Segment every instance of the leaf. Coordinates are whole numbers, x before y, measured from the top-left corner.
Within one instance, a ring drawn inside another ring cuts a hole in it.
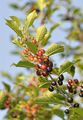
[[[44,25],[40,26],[37,30],[37,34],[36,35],[37,41],[42,41],[40,40],[44,39],[45,36],[47,32],[47,30],[45,26],[46,25]]]
[[[48,82],[48,79],[44,77],[39,77],[38,81],[39,80],[41,82]]]
[[[61,22],[59,22],[55,24],[51,27],[50,32],[51,33],[58,27],[61,25]]]
[[[64,118],[64,114],[63,110],[58,109],[54,109],[53,111],[53,115],[54,114],[60,117],[60,118]]]
[[[28,61],[20,61],[16,64],[12,64],[17,67],[18,67],[31,68],[32,68],[36,66],[32,63]]]
[[[0,74],[4,77],[10,79],[8,80],[12,80],[12,78],[10,74],[6,72],[1,72]]]
[[[27,19],[27,24],[29,28],[31,25],[32,25],[34,21],[37,17],[37,12],[35,10],[28,15],[26,21]]]
[[[74,70],[75,69],[72,69],[72,67],[75,63],[79,62],[79,60],[77,60],[72,62],[68,61],[65,62],[60,66],[59,73],[60,74],[67,72],[73,76],[74,74]],[[73,71],[72,71],[70,70],[73,70]]]
[[[59,68],[55,68],[52,70],[52,74],[53,73],[57,75],[59,75]]]
[[[32,53],[36,54],[38,49],[37,50],[37,45],[31,42],[28,42],[26,43],[28,47]]]
[[[11,7],[14,9],[20,9],[20,8],[17,4],[13,3],[11,3],[10,6]]]
[[[41,41],[41,45],[44,46],[48,43],[48,39],[51,37],[50,32],[47,32],[44,37],[45,38]]]
[[[47,49],[46,54],[46,55],[50,56],[54,54],[59,53],[64,51],[64,47],[58,44],[53,44],[55,43],[51,44],[51,46]]]
[[[44,0],[38,0],[38,5],[41,11],[46,7],[46,1]]]
[[[70,111],[69,118],[67,119],[72,120],[79,120],[77,119],[82,120],[83,120],[83,108],[72,108]]]
[[[38,86],[41,88],[48,88],[51,84],[51,82],[47,81],[49,82],[45,82]]]
[[[2,82],[5,88],[9,93],[10,91],[10,85],[4,82]]]
[[[20,29],[20,23],[19,19],[15,16],[10,16],[11,20],[7,20],[6,18],[6,25],[7,25],[13,30],[17,33],[18,36],[22,37],[23,35],[22,36],[22,31]]]

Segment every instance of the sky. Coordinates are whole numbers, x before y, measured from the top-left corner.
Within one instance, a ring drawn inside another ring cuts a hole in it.
[[[19,61],[19,58],[15,56],[11,56],[10,52],[12,49],[13,51],[15,47],[14,44],[13,45],[10,41],[10,37],[13,33],[14,36],[14,32],[9,28],[7,28],[9,27],[5,25],[5,19],[8,19],[10,15],[11,16],[18,16],[19,18],[23,18],[25,17],[24,13],[20,12],[21,11],[16,11],[10,8],[9,5],[11,3],[12,3],[12,0],[2,0],[1,4],[0,5],[0,71],[7,71],[13,75],[16,75],[14,74],[20,71],[23,71],[24,73],[24,69],[20,68],[10,67],[11,64],[15,62]],[[79,6],[77,7],[83,8],[83,0],[72,0],[74,5]],[[3,116],[5,112],[1,111],[3,112],[0,112],[0,120],[3,120]],[[1,76],[0,79],[0,88],[1,90],[2,86],[1,82],[3,78]],[[21,5],[25,2],[28,0],[23,0],[23,2],[21,2]],[[14,0],[13,2],[17,2],[17,4],[19,0]],[[62,119],[57,119],[59,118],[55,119],[55,118],[52,120],[60,120]]]

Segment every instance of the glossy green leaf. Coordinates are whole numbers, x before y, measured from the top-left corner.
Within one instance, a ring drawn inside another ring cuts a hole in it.
[[[54,54],[59,53],[64,51],[64,47],[58,44],[51,44],[51,46],[47,49],[46,54],[46,55],[50,56]]]
[[[28,47],[32,53],[36,54],[38,49],[37,50],[37,45],[31,42],[28,42],[26,43]]]
[[[64,111],[59,109],[55,109],[53,110],[53,114],[54,114],[60,117],[60,118],[64,118]]]
[[[15,16],[11,16],[10,18],[12,19],[8,20],[6,18],[6,25],[7,25],[13,30],[17,33],[18,36],[22,37],[23,35],[22,36],[22,31],[20,29],[20,20]]]
[[[48,88],[51,84],[51,82],[47,81],[49,82],[45,82],[39,85],[40,88]]]
[[[40,26],[37,30],[37,34],[36,35],[37,41],[39,41],[43,40],[47,32],[47,27],[46,29],[45,25]]]
[[[60,74],[67,72],[73,76],[75,71],[75,69],[72,69],[72,66],[78,62],[80,61],[78,60],[77,60],[73,62],[67,61],[65,62],[60,66],[59,73]]]
[[[48,39],[51,37],[50,32],[47,32],[45,35],[44,39],[41,41],[41,45],[44,46],[48,43]]]
[[[8,84],[4,82],[3,83],[3,84],[5,88],[9,93],[11,89],[9,84]]]
[[[27,17],[27,26],[30,27],[33,23],[34,21],[37,17],[37,12],[35,10],[31,12]]]
[[[32,63],[28,61],[20,61],[16,64],[12,64],[17,67],[18,67],[31,68],[35,67],[35,64]]]
[[[52,32],[58,27],[62,24],[60,22],[55,24],[51,27],[50,32]]]

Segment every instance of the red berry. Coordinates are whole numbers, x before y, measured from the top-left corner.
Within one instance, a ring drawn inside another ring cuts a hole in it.
[[[42,54],[46,53],[45,52],[45,50],[43,49],[41,49]]]
[[[74,85],[74,84],[73,80],[69,79],[68,82],[68,83],[70,86]]]
[[[47,66],[43,64],[39,67],[43,70],[46,70],[47,68]]]

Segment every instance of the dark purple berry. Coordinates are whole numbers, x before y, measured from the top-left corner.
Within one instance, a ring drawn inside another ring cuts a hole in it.
[[[78,84],[79,80],[78,82],[78,79],[74,79],[75,84]]]
[[[73,93],[76,94],[77,93],[76,89],[73,89]]]
[[[51,92],[54,91],[54,87],[51,85],[49,88],[50,93]]]
[[[47,67],[47,70],[45,71],[50,72],[52,71],[52,67]]]
[[[60,86],[63,85],[63,81],[58,80],[58,83]]]
[[[67,114],[69,114],[69,109],[66,109],[65,112]]]
[[[81,93],[78,94],[80,95],[78,96],[83,97],[83,94]]]
[[[48,76],[48,73],[46,72],[42,72],[42,74],[44,77]]]
[[[58,78],[61,82],[62,81],[64,80],[64,77],[62,73]]]
[[[79,103],[76,103],[72,106],[75,107],[77,107],[75,108],[79,107]]]
[[[81,84],[81,88],[83,88],[83,84]]]
[[[53,64],[50,60],[48,64],[49,67],[53,67]]]
[[[52,84],[54,86],[58,85],[57,84],[56,81],[53,81]]]
[[[83,92],[83,88],[82,89],[81,87],[80,92]]]
[[[70,103],[74,102],[73,101],[73,98],[70,97],[66,100]]]
[[[37,7],[36,12],[39,13],[40,13],[40,11]]]
[[[36,73],[38,76],[41,76],[41,72],[37,70]]]

